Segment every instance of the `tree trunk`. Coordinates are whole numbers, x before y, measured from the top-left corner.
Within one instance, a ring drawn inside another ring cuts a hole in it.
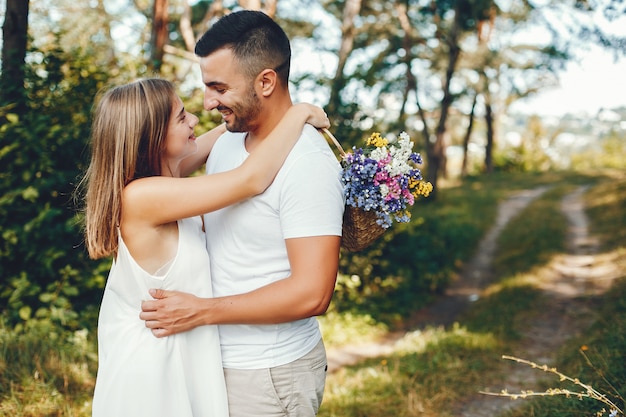
[[[29,0],[7,0],[5,18],[3,28],[2,66],[0,76],[0,107],[9,104],[14,105],[13,111],[20,113],[24,111],[26,106],[26,96],[24,87],[25,71],[25,61],[27,42],[28,19],[29,9]]]
[[[276,17],[277,5],[277,0],[266,0],[263,9],[262,9],[266,14],[274,19]]]
[[[188,0],[184,0],[183,5],[183,12],[180,19],[179,28],[185,44],[186,51],[187,51],[193,54],[195,50],[196,37],[193,31],[191,20],[192,10]]]
[[[354,18],[359,15],[361,7],[361,0],[346,0],[344,8],[342,27],[342,36],[341,43],[338,55],[338,64],[333,82],[331,88],[329,102],[327,108],[328,113],[332,114],[336,112],[340,104],[340,100],[339,96],[341,91],[345,85],[345,79],[343,74],[345,65],[349,56],[353,49],[355,32],[354,25]]]
[[[419,100],[418,89],[419,87],[417,78],[413,73],[411,63],[415,57],[413,56],[411,46],[417,41],[407,13],[407,5],[398,2],[395,6],[400,25],[404,32],[403,45],[405,52],[404,60],[406,67],[406,84],[403,99],[402,107],[400,113],[400,120],[404,125],[406,118],[405,109],[405,105],[408,100],[410,91],[415,91],[415,103],[417,107],[419,116],[422,123],[422,128],[421,132],[423,140],[422,145],[426,153],[426,162],[428,165],[428,148],[430,141],[430,133],[426,114]]]
[[[160,73],[161,67],[163,62],[164,50],[169,34],[167,26],[169,17],[168,12],[169,0],[155,0],[153,6],[153,21],[151,35],[151,52],[149,66],[154,73]]]
[[[210,5],[200,25],[201,31],[200,36],[210,27],[211,21],[214,18],[220,17],[224,15],[226,11],[225,12],[224,6],[222,0],[214,0]]]
[[[443,89],[444,95],[441,104],[441,111],[437,127],[435,133],[435,141],[433,145],[429,142],[428,151],[428,179],[433,186],[433,191],[432,198],[436,199],[437,185],[438,179],[446,176],[446,141],[447,119],[454,97],[451,91],[451,83],[456,67],[461,50],[458,42],[460,27],[460,15],[457,9],[454,22],[449,34],[448,47],[448,63],[446,71]]]
[[[485,119],[487,131],[487,140],[485,152],[485,170],[488,174],[493,172],[493,160],[494,138],[494,120],[492,107],[491,100],[487,92],[485,107]]]
[[[475,110],[477,99],[478,94],[475,92],[471,109],[469,116],[469,121],[467,130],[464,138],[463,145],[463,158],[461,170],[461,176],[463,177],[467,176],[468,153],[468,149],[471,136],[473,130],[475,115]]]
[[[247,10],[255,10],[260,11],[262,7],[261,0],[239,0],[238,2],[240,7]]]
[[[414,42],[413,30],[407,12],[407,4],[398,3],[394,6],[397,12],[400,25],[404,32],[403,41],[403,48],[405,52],[403,59],[405,66],[406,82],[403,94],[402,106],[400,110],[398,123],[402,126],[400,129],[406,129],[406,106],[411,91],[414,91],[416,95],[416,103],[419,110],[422,110],[417,95],[418,91],[417,79],[413,73],[411,63],[414,58],[411,52],[411,48]],[[429,139],[427,134],[424,138],[424,143]],[[423,116],[423,110],[420,114]]]

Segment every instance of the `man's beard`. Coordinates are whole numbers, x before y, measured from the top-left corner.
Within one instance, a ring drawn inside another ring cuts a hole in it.
[[[246,98],[243,102],[235,104],[232,107],[228,108],[232,113],[233,117],[230,123],[226,123],[227,130],[231,132],[247,132],[253,130],[259,115],[261,112],[261,106],[255,91],[250,87]]]

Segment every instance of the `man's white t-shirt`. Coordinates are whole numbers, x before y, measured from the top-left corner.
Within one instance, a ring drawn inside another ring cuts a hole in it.
[[[340,165],[325,139],[311,125],[305,125],[304,131],[269,188],[262,194],[220,210],[204,215],[208,250],[211,260],[211,273],[214,297],[225,296],[248,292],[290,276],[290,267],[284,239],[328,235],[341,236],[344,201],[340,175]],[[270,368],[291,362],[303,356],[313,349],[321,337],[317,320],[313,317],[292,322],[272,325],[220,325],[219,330],[224,368],[249,369]],[[217,141],[207,161],[206,174],[221,172],[238,167],[248,156],[244,142],[246,134],[225,132]]]

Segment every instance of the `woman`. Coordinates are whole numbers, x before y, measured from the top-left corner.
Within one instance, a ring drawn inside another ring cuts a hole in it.
[[[95,259],[111,255],[114,259],[103,297],[98,324],[99,366],[93,402],[93,416],[166,416],[189,417],[228,416],[228,411],[217,329],[213,326],[203,326],[188,332],[158,340],[139,318],[141,301],[148,298],[148,288],[176,289],[207,297],[211,296],[210,272],[201,215],[237,202],[262,192],[268,187],[300,134],[305,122],[309,122],[319,127],[327,127],[329,123],[323,110],[307,104],[294,105],[267,139],[253,151],[242,166],[228,172],[206,176],[187,177],[204,163],[216,138],[225,131],[223,125],[195,139],[193,131],[199,119],[186,111],[172,84],[162,79],[144,79],[109,90],[99,101],[94,112],[91,162],[85,178],[86,187],[85,234],[89,255]]]

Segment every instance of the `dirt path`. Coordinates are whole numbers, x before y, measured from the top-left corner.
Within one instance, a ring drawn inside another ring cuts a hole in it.
[[[536,189],[518,192],[500,204],[495,223],[480,243],[477,255],[461,272],[459,277],[445,292],[439,299],[430,306],[418,312],[410,319],[407,328],[412,329],[420,329],[429,326],[449,325],[453,324],[458,315],[467,308],[472,301],[476,300],[482,290],[492,278],[491,264],[495,252],[497,238],[510,219],[519,213],[532,201],[546,191],[548,187],[541,187]],[[328,349],[328,356],[329,372],[333,372],[341,367],[354,364],[366,358],[388,355],[393,351],[395,342],[405,335],[405,332],[395,332],[387,335],[381,341],[364,344],[349,345],[336,349]]]
[[[513,352],[504,353],[543,364],[551,364],[558,348],[569,338],[578,334],[586,328],[592,319],[586,297],[604,292],[619,275],[619,271],[610,255],[597,254],[598,243],[590,236],[582,198],[587,187],[580,187],[562,199],[561,209],[569,223],[567,253],[557,257],[537,274],[540,278],[540,287],[553,302],[531,322]],[[546,187],[516,193],[501,204],[495,224],[480,243],[477,255],[461,272],[460,277],[440,299],[427,308],[416,313],[409,324],[412,329],[419,329],[429,326],[447,326],[453,324],[457,317],[475,301],[493,278],[491,266],[496,247],[497,237],[508,222],[536,198],[546,191]],[[479,394],[478,390],[498,392],[505,388],[510,392],[517,392],[522,389],[532,389],[539,378],[544,378],[546,374],[522,365],[502,361],[501,365],[505,371],[503,380],[495,381],[488,387],[477,387],[477,394],[454,406],[454,415],[461,417],[493,417],[503,410],[522,403],[506,398]],[[400,332],[390,334],[380,342],[363,345],[348,346],[328,351],[329,371],[333,372],[343,366],[354,364],[365,358],[389,355],[393,352],[394,345],[405,333]]]
[[[582,197],[587,187],[581,187],[564,197],[561,204],[561,210],[568,220],[567,253],[558,256],[549,264],[536,273],[541,282],[540,287],[552,302],[538,314],[523,333],[522,338],[510,355],[530,360],[539,364],[553,364],[557,350],[570,338],[578,335],[591,324],[593,318],[591,314],[589,297],[606,291],[619,275],[619,271],[610,255],[598,255],[598,243],[589,233]],[[505,388],[510,392],[518,392],[523,389],[537,388],[536,380],[546,378],[546,374],[523,365],[512,363],[502,363],[506,378],[501,381],[495,381],[488,387],[480,388],[485,391],[498,392]],[[458,406],[458,415],[462,417],[493,417],[504,410],[521,404],[521,401],[512,401],[508,398],[488,396],[478,394]]]

